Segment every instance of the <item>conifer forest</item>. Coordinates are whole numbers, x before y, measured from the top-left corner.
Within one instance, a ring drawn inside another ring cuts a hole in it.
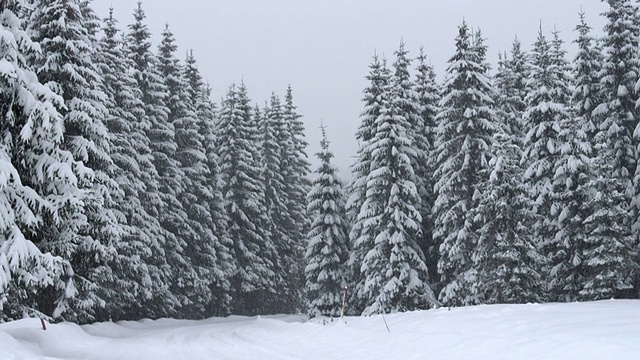
[[[295,88],[275,89],[269,99],[251,99],[243,81],[230,85],[218,103],[211,99],[211,87],[198,70],[197,50],[181,51],[168,24],[154,45],[142,4],[133,5],[133,23],[121,25],[112,14],[100,19],[89,0],[0,0],[0,322],[31,316],[80,323],[166,317],[196,320],[214,316],[295,313],[340,317],[348,288],[346,314],[363,315],[481,304],[585,301],[640,296],[640,14],[637,0],[607,0],[606,27],[593,30],[580,13],[573,35],[577,52],[570,57],[557,31],[548,32],[541,26],[534,44],[522,44],[517,38],[495,65],[488,62],[486,41],[476,24],[460,23],[443,75],[437,77],[426,48],[412,55],[402,41],[390,58],[374,54],[368,67],[357,134],[358,148],[347,178],[340,177],[324,126],[318,154],[307,154],[306,128],[295,101]],[[320,166],[312,168],[312,155]]]

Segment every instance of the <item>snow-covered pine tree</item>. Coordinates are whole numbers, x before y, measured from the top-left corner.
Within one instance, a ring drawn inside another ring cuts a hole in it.
[[[539,302],[545,298],[541,270],[545,260],[539,253],[533,241],[532,232],[528,226],[533,220],[531,201],[523,184],[522,170],[519,165],[522,152],[518,144],[520,140],[516,135],[508,133],[512,128],[507,117],[492,139],[492,152],[494,156],[490,161],[490,176],[479,185],[480,194],[475,212],[483,224],[479,231],[479,236],[474,263],[478,270],[478,282],[476,286],[484,302],[489,304]]]
[[[578,52],[576,55],[573,67],[573,87],[572,104],[576,118],[576,122],[580,123],[590,142],[592,142],[597,130],[596,120],[592,114],[596,106],[601,103],[603,94],[601,90],[600,79],[599,77],[604,59],[603,53],[598,40],[591,35],[591,27],[586,23],[585,16],[585,12],[579,13],[580,21],[575,30],[578,32],[578,38],[574,41],[578,47]]]
[[[529,87],[533,90],[526,96],[527,108],[523,115],[525,132],[524,149],[522,163],[525,169],[524,178],[532,200],[536,219],[532,226],[535,241],[541,252],[558,272],[566,263],[565,252],[556,236],[558,232],[558,214],[560,210],[554,186],[555,168],[561,157],[562,143],[560,137],[562,126],[570,118],[567,88],[569,84],[560,80],[565,78],[560,74],[562,70],[552,55],[552,48],[540,29],[531,54]],[[551,267],[547,266],[545,270],[545,278],[548,283],[560,284],[556,273],[551,273]],[[560,291],[555,285],[547,285]]]
[[[307,214],[307,197],[310,187],[310,183],[308,177],[310,173],[310,165],[306,151],[308,144],[305,138],[305,128],[293,99],[293,88],[289,85],[286,90],[282,112],[285,130],[281,133],[278,141],[281,145],[282,155],[281,171],[285,185],[285,195],[288,202],[288,216],[292,221],[287,231],[289,243],[275,243],[279,248],[279,252],[283,262],[282,268],[285,272],[281,275],[285,280],[287,296],[282,299],[282,310],[287,312],[304,311],[304,297],[302,291],[305,284],[304,266],[305,240],[310,227],[310,220]]]
[[[195,61],[192,51],[188,51],[184,71],[188,85],[187,89],[189,105],[195,109],[199,125],[199,130],[202,137],[204,151],[206,156],[205,166],[206,176],[199,180],[203,187],[203,196],[200,201],[211,218],[205,229],[209,244],[215,252],[216,261],[210,269],[211,293],[212,299],[206,306],[206,316],[221,316],[229,314],[231,305],[230,288],[230,282],[235,270],[235,264],[231,254],[232,244],[226,226],[228,219],[225,213],[222,192],[222,183],[220,177],[220,170],[216,148],[216,119],[215,106],[210,99],[210,89],[203,82]]]
[[[608,147],[613,142],[609,137],[610,128],[602,127],[595,138],[596,142],[594,149],[595,157],[591,164],[592,168],[598,171],[599,176],[593,178],[588,185],[591,191],[591,195],[586,201],[585,205],[590,211],[589,216],[585,219],[584,224],[586,235],[584,246],[581,253],[583,258],[582,268],[585,276],[581,283],[582,287],[577,295],[578,299],[589,300],[609,299],[615,297],[628,296],[633,287],[632,274],[638,267],[635,250],[630,246],[633,236],[629,224],[623,220],[630,218],[625,195],[626,183],[615,176],[617,170],[616,166],[615,155]]]
[[[434,306],[437,302],[428,282],[428,271],[419,241],[422,220],[419,212],[420,198],[416,184],[413,165],[418,157],[418,151],[413,147],[414,135],[411,128],[415,123],[417,114],[414,94],[408,78],[408,69],[409,63],[402,43],[396,54],[397,58],[394,64],[395,73],[391,80],[388,94],[383,100],[380,114],[373,124],[376,128],[375,133],[369,143],[371,158],[370,172],[367,178],[366,202],[371,203],[373,207],[381,210],[372,232],[373,246],[367,249],[362,264],[364,283],[363,291],[366,297],[366,307],[363,313],[368,315],[372,314],[421,309]]]
[[[253,121],[246,88],[243,83],[239,88],[232,84],[221,105],[217,130],[218,136],[218,149],[222,180],[224,184],[223,191],[225,209],[229,218],[227,229],[233,245],[234,258],[237,263],[237,271],[232,280],[233,312],[237,314],[257,314],[270,312],[269,306],[280,285],[277,281],[275,270],[277,258],[277,250],[266,228],[269,220],[266,215],[266,207],[264,203],[264,187],[259,162],[259,154],[257,130]]]
[[[186,260],[181,256],[183,243],[169,230],[177,217],[174,211],[178,206],[177,194],[181,192],[181,172],[175,156],[176,148],[174,127],[168,120],[169,110],[166,105],[168,93],[159,71],[156,57],[151,51],[150,33],[144,21],[146,17],[140,1],[134,11],[134,22],[128,26],[129,31],[126,38],[127,52],[134,65],[133,74],[141,91],[144,108],[144,117],[142,122],[146,127],[146,133],[151,151],[151,158],[157,173],[152,180],[157,181],[157,194],[146,193],[148,204],[142,204],[148,207],[149,214],[160,221],[161,228],[156,230],[162,236],[163,254],[152,254],[154,261],[163,271],[163,279],[170,279],[168,283],[156,283],[158,291],[153,293],[154,298],[146,302],[151,317],[174,316],[179,313],[179,308],[188,301],[174,292],[175,287],[179,287],[183,279],[173,271],[173,267],[184,266]]]
[[[527,54],[522,50],[520,41],[517,38],[513,40],[510,57],[505,54],[500,56],[497,73],[494,77],[494,84],[497,92],[496,109],[504,119],[503,126],[507,126],[504,130],[509,134],[515,136],[516,144],[521,144],[524,137],[522,119],[522,115],[526,108],[525,97],[530,90],[527,86],[528,69],[527,60]]]
[[[486,51],[480,37],[472,46],[468,25],[463,21],[456,39],[456,52],[449,62],[437,117],[438,127],[436,144],[438,166],[434,175],[436,180],[434,187],[437,196],[434,206],[435,225],[434,238],[439,245],[440,258],[438,262],[438,271],[441,277],[441,290],[438,298],[446,305],[452,306],[473,304],[482,301],[473,286],[477,280],[472,258],[477,246],[478,229],[482,226],[473,220],[473,213],[477,203],[477,187],[486,175],[489,164],[491,139],[496,127],[497,120],[493,105],[494,90],[486,73],[487,66],[483,55]]]
[[[602,102],[595,108],[593,115],[599,130],[610,129],[607,141],[610,151],[615,152],[615,162],[611,176],[628,187],[625,191],[630,219],[618,219],[617,225],[625,226],[630,222],[633,233],[630,246],[634,248],[636,260],[640,253],[640,168],[638,162],[640,151],[638,143],[640,136],[640,115],[637,108],[640,103],[639,89],[640,79],[640,50],[638,43],[640,36],[640,16],[637,3],[630,0],[608,0],[609,9],[604,14],[608,21],[604,28],[605,33],[602,42],[604,57],[600,74]],[[635,271],[635,293],[630,296],[637,297],[640,289],[640,272]],[[605,141],[601,138],[599,142]]]
[[[26,11],[24,0],[7,0],[0,2],[0,60],[3,65],[0,70],[0,173],[0,253],[0,321],[20,319],[26,314],[33,315],[40,314],[34,295],[43,289],[65,284],[64,279],[72,274],[68,260],[42,253],[36,245],[41,239],[37,234],[42,218],[49,217],[59,220],[62,209],[71,204],[79,204],[82,195],[78,189],[76,168],[80,165],[72,158],[71,153],[61,148],[64,134],[63,118],[56,109],[63,107],[64,99],[40,83],[34,70],[28,63],[26,57],[40,51],[26,32],[19,15]]]
[[[548,289],[550,297],[556,301],[575,301],[582,282],[582,260],[581,249],[585,240],[584,222],[590,209],[584,206],[591,194],[587,185],[592,176],[589,164],[591,151],[591,146],[583,125],[576,120],[570,104],[572,95],[571,90],[572,80],[570,74],[570,67],[565,58],[565,54],[557,31],[555,31],[550,54],[550,65],[546,71],[552,80],[549,88],[552,92],[551,98],[555,105],[559,131],[557,138],[559,147],[555,150],[553,172],[552,204],[549,215],[555,230],[555,236],[549,239],[542,248],[542,253],[549,259]]]
[[[325,126],[321,126],[322,135],[321,146],[321,151],[316,154],[321,163],[315,173],[315,178],[308,196],[308,209],[312,222],[311,229],[309,233],[306,254],[306,266],[305,270],[307,297],[309,301],[309,312],[311,316],[331,316],[336,317],[341,315],[345,277],[344,268],[348,253],[347,223],[345,216],[345,201],[342,184],[338,177],[337,170],[332,164],[333,153],[330,151]]]
[[[286,167],[292,159],[289,152],[294,149],[290,131],[284,119],[283,107],[278,96],[272,93],[269,103],[265,104],[264,115],[257,107],[255,116],[259,123],[261,138],[261,160],[265,190],[265,202],[269,223],[267,228],[278,251],[279,261],[276,268],[277,276],[283,281],[282,286],[284,291],[276,296],[274,304],[276,312],[290,312],[296,310],[296,306],[300,305],[299,291],[296,274],[291,272],[298,268],[295,253],[300,240],[292,238],[298,225],[291,213],[292,207],[289,190],[294,189],[285,182],[285,177],[292,169]]]
[[[182,253],[188,267],[183,269],[185,295],[189,302],[182,312],[185,317],[200,318],[204,316],[205,309],[212,300],[211,288],[213,277],[211,271],[217,267],[217,261],[214,244],[217,240],[211,232],[213,225],[213,219],[206,204],[210,203],[212,194],[204,184],[209,174],[204,147],[195,107],[188,99],[187,80],[184,75],[183,67],[175,57],[177,47],[172,33],[166,24],[158,50],[159,68],[169,93],[168,101],[169,115],[168,119],[175,128],[176,155],[182,175],[182,192],[177,195],[181,205],[175,212],[181,216],[174,229],[178,230],[176,237],[182,240]]]
[[[433,189],[435,181],[433,175],[437,166],[435,142],[437,129],[436,116],[438,112],[438,104],[440,100],[440,88],[436,81],[436,75],[432,65],[428,64],[423,48],[421,46],[417,61],[418,61],[415,88],[419,112],[424,128],[422,132],[423,155],[422,166],[416,169],[416,177],[422,179],[423,183],[420,195],[422,204],[421,211],[423,232],[421,246],[425,255],[431,282],[437,283],[437,270],[438,248],[433,239],[434,220],[432,212],[435,196]]]
[[[606,173],[603,169],[599,169],[594,165],[600,163],[591,161],[594,155],[593,144],[596,128],[592,114],[593,108],[600,102],[599,80],[598,76],[602,61],[602,56],[590,34],[590,27],[585,23],[584,13],[580,13],[580,24],[576,27],[578,49],[573,68],[573,86],[572,103],[574,119],[563,123],[560,139],[565,142],[561,157],[561,163],[557,165],[555,186],[560,188],[559,199],[564,207],[559,224],[559,236],[562,242],[572,246],[564,250],[569,263],[564,266],[566,279],[562,287],[566,300],[587,299],[580,294],[587,282],[591,281],[591,272],[589,268],[590,258],[585,252],[593,240],[590,235],[585,221],[593,216],[594,212],[598,210],[590,204],[600,181],[597,178]]]
[[[104,103],[106,99],[95,62],[96,41],[95,35],[89,31],[96,28],[86,21],[93,21],[95,17],[85,2],[77,0],[38,0],[30,17],[28,29],[32,38],[41,44],[42,53],[31,58],[40,80],[63,97],[65,106],[59,109],[64,119],[64,147],[70,150],[76,160],[81,161],[86,167],[80,178],[80,186],[87,190],[80,206],[67,207],[63,221],[46,221],[41,236],[41,247],[70,261],[74,270],[74,275],[66,286],[76,289],[56,289],[42,294],[41,305],[43,310],[53,316],[80,321],[95,320],[96,308],[103,308],[110,298],[118,295],[109,287],[114,280],[109,264],[117,254],[116,246],[120,241],[122,230],[114,210],[115,204],[110,195],[121,191],[113,179],[113,163],[110,152],[110,137],[104,123],[107,113]]]
[[[420,214],[422,219],[418,233],[417,243],[423,251],[428,250],[432,240],[430,220],[433,201],[431,174],[429,166],[429,154],[433,152],[433,147],[430,141],[432,127],[427,126],[427,121],[433,126],[435,114],[434,103],[437,98],[437,89],[435,85],[435,79],[430,77],[434,74],[432,68],[425,64],[425,57],[423,51],[418,56],[422,58],[418,75],[425,79],[416,79],[422,81],[420,92],[418,93],[417,84],[412,81],[409,72],[411,60],[407,57],[409,52],[405,49],[405,44],[402,40],[398,49],[395,53],[396,57],[393,80],[397,87],[397,93],[395,101],[401,112],[408,122],[407,135],[412,147],[416,152],[412,165],[414,172],[413,181],[418,191],[420,202],[416,204],[416,208]],[[429,228],[422,228],[424,223]],[[430,264],[434,269],[436,264]],[[426,93],[434,90],[435,93]],[[423,96],[419,100],[418,96]]]
[[[105,123],[111,135],[112,157],[115,165],[114,178],[122,190],[124,197],[118,201],[117,207],[126,220],[122,239],[117,248],[118,254],[112,265],[116,282],[111,287],[118,292],[119,298],[106,304],[107,316],[112,320],[137,318],[151,315],[145,311],[145,302],[167,290],[157,286],[169,283],[158,263],[158,258],[163,258],[163,237],[158,219],[149,213],[148,208],[155,201],[148,198],[158,196],[157,174],[151,159],[151,152],[146,134],[149,125],[145,116],[142,94],[132,74],[133,64],[125,52],[123,39],[118,36],[117,22],[111,9],[109,16],[105,19],[103,28],[104,36],[100,39],[98,55],[102,58],[98,61],[107,99],[105,103],[108,113]]]
[[[364,277],[362,271],[362,267],[365,255],[373,246],[373,231],[377,224],[377,216],[381,214],[381,209],[374,208],[372,203],[367,201],[367,180],[371,167],[371,153],[369,145],[376,132],[375,121],[381,114],[383,98],[386,94],[390,79],[390,73],[386,66],[386,61],[380,61],[377,55],[374,55],[367,78],[369,85],[364,89],[363,94],[364,109],[360,116],[361,122],[356,135],[359,145],[355,161],[351,168],[353,179],[349,186],[349,195],[346,206],[347,217],[352,226],[349,234],[350,250],[348,262],[350,289],[352,287],[350,303],[354,313],[361,313],[366,305],[366,297],[364,293]]]
[[[586,272],[589,279],[580,292],[581,298],[605,298],[613,296],[637,296],[631,289],[631,275],[637,268],[638,216],[638,182],[637,159],[638,113],[637,108],[638,94],[636,84],[640,70],[640,52],[637,45],[640,32],[637,5],[628,0],[611,0],[605,16],[608,20],[602,42],[604,54],[600,76],[600,102],[591,114],[598,129],[593,141],[594,155],[593,167],[597,174],[590,186],[594,194],[590,199],[591,216],[585,220],[589,240],[584,251]]]

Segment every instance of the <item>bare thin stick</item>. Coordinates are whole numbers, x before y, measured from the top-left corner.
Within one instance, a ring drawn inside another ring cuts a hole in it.
[[[389,333],[390,333],[390,329],[389,328],[388,323],[387,323],[383,313],[381,313],[382,318]]]

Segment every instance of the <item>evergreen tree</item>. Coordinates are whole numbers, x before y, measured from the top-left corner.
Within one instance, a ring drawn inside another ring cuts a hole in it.
[[[397,59],[394,64],[395,72],[392,78],[387,98],[383,100],[380,116],[374,121],[376,132],[370,142],[371,162],[367,183],[366,201],[382,211],[376,217],[377,223],[372,233],[374,245],[366,251],[362,266],[364,281],[363,291],[366,297],[366,306],[363,314],[369,314],[420,309],[435,305],[436,301],[432,291],[428,284],[428,271],[422,250],[418,244],[422,220],[419,212],[420,202],[413,165],[418,157],[418,152],[412,146],[415,138],[410,127],[416,122],[416,104],[408,78],[408,62],[403,44],[396,53]]]
[[[224,208],[220,175],[220,170],[216,148],[217,137],[215,127],[216,116],[215,111],[215,105],[209,100],[210,90],[203,82],[195,63],[192,51],[190,51],[187,56],[184,72],[188,85],[187,89],[189,105],[195,109],[199,125],[199,132],[202,136],[203,148],[206,158],[204,163],[205,169],[204,177],[199,179],[201,195],[199,202],[205,207],[204,214],[209,214],[210,218],[204,225],[205,234],[204,239],[209,239],[209,245],[215,254],[217,262],[211,264],[209,277],[212,300],[206,305],[208,309],[205,314],[209,316],[215,315],[219,316],[226,315],[230,312],[231,301],[230,292],[230,278],[234,275],[235,265],[231,253],[232,244],[226,229],[227,218]]]
[[[175,130],[176,152],[175,156],[182,174],[182,192],[176,194],[180,203],[176,205],[176,225],[171,227],[176,230],[176,236],[180,241],[185,268],[181,268],[184,278],[183,290],[188,300],[188,307],[183,310],[184,315],[192,318],[202,317],[205,312],[205,306],[212,301],[211,289],[212,271],[217,265],[217,261],[214,244],[217,240],[210,230],[213,226],[213,221],[207,205],[211,200],[211,193],[206,187],[205,182],[209,174],[195,106],[188,100],[187,82],[182,68],[175,56],[176,47],[173,35],[166,24],[159,50],[159,67],[169,94],[167,105],[169,109],[168,121],[173,124]]]
[[[4,64],[0,71],[0,180],[0,288],[0,321],[19,319],[26,314],[33,315],[40,314],[34,295],[46,288],[65,285],[65,279],[72,274],[68,260],[42,252],[38,247],[40,238],[38,234],[42,225],[41,220],[46,217],[61,220],[63,208],[80,203],[82,194],[78,188],[77,177],[80,166],[72,157],[71,153],[61,147],[64,135],[63,116],[56,110],[63,107],[64,100],[39,81],[35,72],[27,61],[27,57],[40,51],[27,33],[18,15],[27,11],[23,0],[8,0],[0,3],[0,58]]]
[[[422,225],[423,230],[421,246],[426,257],[431,281],[436,283],[438,250],[433,240],[434,219],[432,212],[435,196],[433,189],[435,183],[433,176],[437,164],[435,142],[437,130],[436,118],[438,111],[438,104],[440,100],[440,90],[433,67],[426,62],[426,58],[422,46],[417,58],[418,62],[415,89],[420,116],[423,124],[422,137],[422,159],[417,162],[423,164],[416,171],[416,177],[423,180],[423,184],[420,189]]]
[[[638,202],[637,189],[638,177],[637,166],[638,152],[636,139],[638,119],[636,82],[640,73],[640,54],[637,46],[640,33],[637,6],[628,0],[608,1],[609,9],[604,15],[608,19],[603,40],[604,58],[599,76],[600,80],[601,100],[592,113],[597,130],[594,140],[595,159],[593,165],[599,175],[590,186],[596,194],[590,197],[591,215],[587,220],[588,243],[585,250],[588,281],[579,294],[583,297],[603,298],[613,296],[630,296],[630,275],[637,267]],[[628,253],[632,248],[635,253]]]
[[[459,28],[459,34],[456,40],[456,52],[450,60],[440,103],[440,111],[437,116],[438,126],[437,140],[438,166],[434,175],[436,179],[435,190],[437,196],[434,206],[435,224],[434,237],[439,244],[440,257],[438,267],[442,288],[438,298],[446,305],[467,305],[483,301],[473,286],[477,280],[477,273],[473,266],[472,257],[476,249],[478,231],[481,225],[475,222],[472,214],[477,205],[477,188],[486,172],[491,155],[490,150],[491,138],[495,130],[496,116],[493,106],[494,91],[486,73],[487,67],[484,63],[484,46],[481,41],[472,45],[468,26],[464,22]]]
[[[310,302],[310,307],[309,311],[312,316],[320,315],[337,317],[341,315],[342,309],[342,292],[345,281],[344,274],[344,265],[348,255],[347,238],[347,225],[344,212],[344,197],[342,185],[337,175],[337,170],[331,163],[333,155],[329,148],[325,127],[321,126],[322,134],[321,151],[316,154],[321,163],[316,172],[316,176],[308,196],[309,202],[308,210],[312,219],[312,225],[308,237],[308,243],[306,253],[306,266],[305,271],[307,295]]]
[[[286,228],[286,241],[277,241],[278,250],[283,262],[281,267],[282,271],[280,275],[285,281],[284,291],[280,294],[288,294],[280,300],[282,305],[282,311],[291,312],[303,310],[303,295],[302,290],[305,283],[304,268],[305,240],[310,227],[310,220],[307,214],[307,197],[310,187],[308,176],[310,172],[310,165],[306,151],[308,144],[305,139],[305,130],[304,125],[293,101],[292,88],[288,86],[286,92],[282,112],[284,124],[284,130],[280,132],[281,158],[285,161],[281,161],[281,171],[285,186],[284,191],[288,209],[287,216],[290,220],[285,222]]]
[[[527,54],[522,50],[520,41],[516,38],[513,42],[510,57],[505,54],[500,56],[498,64],[498,70],[494,78],[494,83],[497,93],[496,108],[503,120],[507,134],[515,136],[516,144],[521,144],[524,137],[523,130],[522,115],[526,108],[525,97],[530,90],[527,85],[528,69]]]
[[[523,161],[525,169],[524,178],[534,205],[533,211],[537,216],[532,226],[536,243],[540,248],[543,255],[548,258],[550,267],[545,268],[549,288],[553,288],[556,296],[560,294],[565,281],[564,274],[559,273],[568,265],[567,257],[571,256],[568,252],[574,245],[570,243],[565,245],[557,236],[559,213],[563,207],[558,202],[558,195],[554,186],[556,165],[560,163],[563,146],[561,136],[562,128],[571,118],[567,102],[568,100],[567,83],[562,81],[564,75],[551,46],[540,29],[531,57],[530,70],[531,75],[529,85],[532,90],[527,97],[527,109],[523,115],[526,133],[524,146]]]
[[[96,308],[103,308],[107,300],[118,295],[109,286],[114,280],[109,264],[117,254],[115,244],[119,243],[122,232],[111,196],[120,190],[113,180],[113,163],[110,152],[110,137],[104,123],[107,113],[104,104],[106,97],[95,63],[95,34],[89,32],[95,27],[88,23],[95,17],[83,1],[38,0],[29,21],[29,30],[33,39],[41,44],[42,54],[31,57],[40,80],[63,97],[65,106],[60,109],[65,127],[63,146],[70,150],[76,160],[81,161],[86,167],[81,175],[81,187],[87,190],[81,204],[67,207],[64,220],[58,223],[48,220],[41,234],[41,247],[70,261],[74,270],[74,276],[70,278],[66,289],[51,289],[42,294],[41,305],[44,312],[57,317],[64,314],[67,319],[94,320]]]
[[[144,117],[142,122],[146,127],[146,133],[151,151],[151,158],[157,173],[151,180],[157,183],[157,193],[147,193],[145,201],[149,214],[160,221],[157,240],[161,242],[164,253],[152,254],[155,265],[162,269],[162,278],[153,280],[170,280],[154,282],[153,300],[147,302],[148,311],[152,317],[177,315],[182,305],[189,302],[175,289],[182,286],[184,279],[172,268],[184,268],[185,260],[182,256],[183,243],[176,236],[171,226],[177,226],[179,219],[174,210],[180,205],[176,195],[181,192],[181,182],[182,174],[175,156],[176,149],[174,127],[168,120],[169,110],[165,103],[168,96],[168,92],[158,69],[157,59],[151,51],[150,33],[144,21],[146,17],[139,1],[134,13],[134,23],[129,25],[129,32],[126,39],[127,45],[127,53],[134,64],[133,71],[134,77],[141,91],[144,108]]]
[[[589,162],[591,148],[587,134],[570,109],[570,89],[569,66],[564,56],[558,34],[555,31],[551,55],[551,65],[548,70],[555,76],[554,94],[553,98],[558,104],[558,117],[560,129],[558,136],[559,146],[554,167],[553,188],[554,204],[550,210],[556,229],[555,237],[543,250],[550,261],[549,289],[552,299],[567,301],[575,300],[581,284],[581,248],[585,238],[584,221],[588,215],[589,209],[584,206],[591,194],[587,185],[591,176]]]
[[[539,302],[545,299],[541,272],[544,259],[539,253],[533,241],[532,232],[528,226],[535,216],[531,213],[532,205],[523,183],[522,172],[519,164],[522,152],[518,145],[519,139],[514,135],[509,133],[509,123],[505,122],[495,134],[492,143],[492,153],[496,155],[490,161],[490,176],[479,185],[480,195],[475,213],[476,220],[481,220],[482,226],[479,231],[478,245],[474,259],[474,265],[478,270],[478,291],[486,304]]]
[[[350,303],[355,310],[354,313],[362,312],[365,306],[364,279],[362,272],[363,261],[367,251],[373,247],[373,230],[376,226],[377,216],[381,213],[381,209],[375,208],[375,204],[367,201],[367,180],[371,167],[371,153],[369,145],[375,135],[376,131],[374,123],[381,113],[383,98],[386,94],[390,79],[390,75],[386,65],[386,61],[381,62],[375,54],[367,78],[369,85],[364,91],[363,99],[364,109],[360,116],[361,122],[355,137],[360,143],[355,162],[351,168],[353,180],[349,186],[349,197],[346,205],[347,217],[352,225],[349,237],[351,251],[349,255],[348,266],[350,273],[350,282],[353,289]]]
[[[221,105],[218,127],[218,148],[222,178],[225,209],[229,218],[227,230],[232,241],[234,258],[237,263],[237,271],[232,280],[232,295],[234,299],[233,312],[237,314],[257,314],[271,311],[269,305],[279,286],[275,271],[277,251],[265,226],[269,220],[266,215],[266,207],[264,203],[264,190],[259,163],[259,155],[257,130],[252,119],[246,88],[243,83],[240,87],[231,86]]]
[[[112,265],[116,281],[110,286],[117,291],[118,298],[106,304],[106,311],[109,318],[115,320],[123,318],[133,319],[146,315],[145,302],[153,298],[156,284],[168,282],[153,256],[163,256],[162,234],[158,220],[148,212],[148,205],[154,201],[148,198],[152,196],[157,197],[157,174],[151,159],[151,152],[146,132],[149,126],[145,114],[142,94],[131,71],[134,65],[126,54],[123,41],[118,35],[117,22],[111,9],[109,16],[105,19],[104,36],[99,42],[100,70],[107,97],[106,105],[108,112],[105,123],[111,135],[112,155],[115,166],[114,177],[122,191],[122,197],[117,203],[117,208],[126,220],[122,240],[118,245],[118,254]]]

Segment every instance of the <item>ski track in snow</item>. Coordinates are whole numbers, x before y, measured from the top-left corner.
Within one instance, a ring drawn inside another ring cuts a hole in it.
[[[49,324],[47,332],[40,329],[38,319],[27,319],[0,325],[0,360],[37,359],[129,359],[133,360],[184,359],[273,359],[280,360],[303,359],[576,359],[640,359],[640,301],[635,300],[563,304],[498,305],[434,310],[384,315],[391,331],[387,332],[382,316],[354,317],[329,322],[324,319],[307,320],[300,315],[252,317],[234,316],[197,321],[164,319],[103,323],[81,326],[69,323]]]

